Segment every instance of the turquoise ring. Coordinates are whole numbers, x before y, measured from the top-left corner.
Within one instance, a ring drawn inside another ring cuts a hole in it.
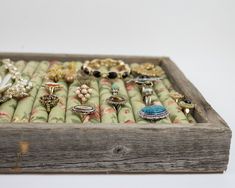
[[[139,112],[139,116],[144,119],[151,120],[157,120],[161,119],[166,118],[169,114],[165,107],[160,105],[152,105],[150,106],[146,106],[142,108]]]

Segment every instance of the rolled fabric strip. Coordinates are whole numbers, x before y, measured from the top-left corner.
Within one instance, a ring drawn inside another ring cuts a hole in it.
[[[43,85],[48,81],[45,77],[39,89],[35,99],[31,113],[30,120],[30,122],[37,123],[44,123],[48,121],[48,114],[45,108],[41,103],[40,101],[40,97],[45,95],[48,94]]]
[[[99,79],[99,83],[100,101],[100,110],[101,122],[104,123],[118,123],[118,120],[116,111],[112,106],[108,104],[106,100],[112,96],[111,92],[111,88],[112,84],[110,80],[107,78],[101,78]],[[103,66],[99,69],[104,73],[108,73],[108,71],[106,67]]]
[[[86,103],[89,105],[92,105],[96,110],[95,112],[89,115],[87,115],[86,119],[85,117],[84,123],[88,122],[93,123],[99,123],[101,122],[100,111],[100,104],[99,89],[99,85],[97,80],[95,79],[91,79],[90,86],[92,89],[91,97],[89,99]]]
[[[169,113],[169,116],[173,124],[174,123],[189,123],[188,120],[184,114],[181,110],[177,103],[170,97],[169,92],[161,80],[160,80],[155,83],[154,84],[154,88],[159,98],[162,103],[166,108]]]
[[[118,112],[118,122],[121,123],[135,123],[134,113],[132,109],[132,107],[130,103],[129,97],[126,89],[123,80],[119,79],[116,79],[114,83],[119,89],[119,95],[125,98],[126,101],[124,103]]]
[[[80,118],[77,114],[73,113],[72,109],[74,106],[81,105],[80,101],[78,99],[76,92],[77,88],[79,84],[78,85],[78,80],[75,80],[74,82],[69,85],[68,90],[68,95],[66,109],[66,118],[65,122],[68,123],[81,123],[81,119]],[[76,65],[76,70],[80,70],[82,65],[82,63],[80,62],[76,62],[75,67]]]
[[[32,77],[31,81],[33,85],[33,89],[29,92],[29,96],[19,101],[16,109],[14,114],[13,121],[16,122],[28,122],[30,121],[30,117],[35,99],[42,82],[42,81],[49,66],[49,62],[45,61],[41,61],[43,62],[34,62],[38,64],[38,66]]]
[[[139,116],[139,110],[143,108],[144,106],[145,108],[145,104],[144,104],[142,96],[139,90],[139,89],[134,82],[128,82],[130,83],[126,83],[126,89],[129,97],[130,103],[132,107],[133,112],[136,123],[149,123],[148,121],[144,119]]]
[[[112,85],[110,80],[106,78],[101,78],[99,82],[100,100],[101,118],[101,122],[104,123],[118,123],[118,120],[116,111],[112,106],[108,104],[106,100],[112,96],[111,91],[111,85]]]
[[[61,123],[65,122],[65,115],[67,99],[68,89],[67,83],[63,80],[56,82],[62,86],[61,90],[55,91],[54,95],[57,96],[59,101],[57,105],[52,108],[49,114],[48,121],[48,123]],[[62,65],[62,63],[60,62],[57,63],[60,65]],[[68,64],[70,62],[65,62],[65,64]]]
[[[73,113],[72,109],[73,107],[81,104],[77,97],[76,92],[75,94],[78,84],[77,80],[76,79],[69,87],[67,103],[66,118],[66,123],[81,123],[81,120],[79,116],[76,115],[78,114]]]
[[[48,118],[49,116],[46,108],[41,104],[40,99],[43,95],[44,96],[48,95],[48,91],[46,90],[45,86],[48,82],[49,81],[47,76],[45,76],[41,84],[35,99],[32,110],[30,118],[30,122],[37,123],[43,123],[48,122]],[[56,63],[59,63],[56,61],[52,61],[54,62],[50,62],[49,65],[50,66]]]
[[[163,80],[162,81],[165,86],[168,90],[169,91],[175,91],[173,87],[166,74],[163,75]],[[192,115],[190,113],[189,115],[188,113],[187,118],[190,123],[196,123],[196,121]],[[159,69],[163,69],[159,66],[158,67]]]
[[[160,101],[156,93],[155,92],[154,90],[152,97],[151,95],[153,105],[163,106],[163,105]],[[170,116],[166,116],[163,118],[156,119],[159,120],[155,122],[158,124],[162,124],[160,123],[166,124],[170,124],[171,122],[170,118],[168,117]]]

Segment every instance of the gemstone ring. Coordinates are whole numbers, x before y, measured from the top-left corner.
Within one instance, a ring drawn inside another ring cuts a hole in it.
[[[157,120],[161,119],[166,118],[169,114],[166,109],[166,108],[160,105],[152,105],[150,106],[146,106],[139,111],[139,116],[144,119],[151,120]]]

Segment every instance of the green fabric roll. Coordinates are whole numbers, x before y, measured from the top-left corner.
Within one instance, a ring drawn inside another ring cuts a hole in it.
[[[65,122],[65,112],[67,100],[67,94],[68,90],[67,83],[64,81],[60,81],[56,83],[63,85],[62,86],[64,87],[59,90],[54,92],[54,93],[58,98],[59,96],[59,101],[57,105],[51,109],[50,113],[49,114],[48,123],[61,123]]]
[[[12,99],[0,105],[0,123],[7,122],[11,122],[15,109],[17,105],[17,101],[16,99]],[[22,75],[24,75],[24,78],[28,79],[29,78],[26,73],[28,73],[30,65],[26,65],[25,61],[17,61],[15,64],[15,65],[20,73],[23,69]]]
[[[101,78],[99,82],[100,98],[100,102],[101,118],[101,122],[104,123],[118,123],[117,115],[116,111],[113,107],[108,104],[106,100],[112,95],[111,92],[111,85],[112,85],[110,80],[106,78]]]
[[[139,116],[139,112],[141,108],[145,107],[145,104],[144,104],[142,96],[139,90],[139,89],[134,82],[128,82],[130,83],[126,83],[126,88],[130,101],[134,115],[136,123],[149,123],[149,121],[143,119]]]
[[[38,66],[35,72],[32,77],[31,81],[33,85],[33,89],[29,92],[30,96],[23,99],[19,101],[16,109],[14,114],[13,121],[16,122],[29,122],[32,109],[36,96],[41,85],[44,77],[49,66],[49,62],[45,61],[41,61],[43,62],[35,62]]]
[[[152,103],[155,105],[159,105],[164,106],[159,99],[156,93],[154,91],[152,97],[151,95],[152,101]],[[171,121],[169,117],[170,116],[167,117],[156,121],[152,121],[158,124],[164,123],[167,124],[165,123],[170,124],[171,122]]]
[[[99,89],[99,85],[97,80],[96,79],[92,79],[90,84],[90,88],[92,88],[92,92],[91,96],[87,102],[88,105],[91,105],[95,107],[96,108],[96,112],[90,115],[88,115],[84,122],[84,123],[86,122],[95,123],[99,123],[101,122],[100,111],[100,104]]]
[[[63,80],[59,81],[57,83],[62,85],[62,88],[57,91],[54,92],[54,93],[58,98],[59,96],[59,101],[57,105],[51,109],[48,119],[48,123],[61,123],[65,122],[65,117],[66,105],[67,101],[68,87],[67,83]],[[64,62],[65,67],[68,63],[69,62]],[[63,64],[60,62],[55,63],[61,65]]]
[[[30,122],[37,123],[44,123],[48,121],[48,114],[45,108],[40,102],[40,97],[44,95],[47,95],[48,93],[43,86],[47,82],[49,81],[45,78],[44,77],[42,84],[39,89],[35,99],[31,113]]]
[[[69,87],[68,97],[67,102],[66,119],[66,123],[81,123],[81,120],[78,115],[72,112],[71,109],[74,107],[72,106],[80,105],[80,101],[78,99],[76,94],[75,93],[77,86],[78,88],[78,83],[76,79]]]
[[[119,93],[117,93],[126,99],[126,101],[125,105],[121,106],[120,110],[118,112],[118,122],[121,123],[135,123],[134,113],[133,113],[129,98],[127,91],[125,87],[125,85],[123,81],[124,80],[118,79],[117,78],[114,82],[115,85],[119,87]]]
[[[154,88],[159,98],[162,103],[166,108],[170,114],[169,115],[170,118],[173,123],[188,123],[188,121],[186,117],[182,111],[180,109],[177,103],[169,96],[169,92],[161,80],[157,81],[154,84]]]
[[[175,91],[173,87],[166,74],[163,76],[163,83],[170,93],[170,91]],[[189,114],[186,116],[189,122],[192,123],[196,123],[196,121],[191,114]],[[158,67],[159,69],[163,69],[159,66]]]
[[[79,101],[75,92],[77,87],[78,87],[78,81],[76,80],[71,84],[69,85],[68,90],[68,94],[66,110],[66,118],[65,122],[68,123],[81,123],[81,121],[78,115],[72,112],[71,110],[73,106],[80,105],[80,101]],[[81,69],[82,63],[80,62],[76,62],[76,69],[79,70]]]

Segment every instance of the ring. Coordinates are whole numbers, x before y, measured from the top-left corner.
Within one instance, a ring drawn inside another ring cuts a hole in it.
[[[153,88],[152,90],[153,83],[151,82],[147,82],[142,86],[141,93],[142,91],[144,101],[147,106],[150,106],[152,102],[151,96],[153,93]]]
[[[82,105],[77,105],[71,108],[73,109],[70,110],[73,110],[71,111],[79,115],[81,120],[82,120],[83,123],[87,115],[93,114],[96,110],[96,108],[92,106]]]
[[[171,91],[170,93],[170,97],[174,99],[177,104],[179,101],[180,100],[184,98],[185,97],[181,94],[175,91]]]
[[[186,115],[188,115],[192,110],[193,109],[195,108],[195,104],[193,103],[192,102],[190,99],[186,99],[179,101],[179,103],[178,103],[181,108]]]
[[[61,89],[63,86],[60,84],[53,82],[48,82],[46,83],[45,84],[43,87],[45,87],[45,88],[49,93],[51,96],[54,92],[55,91]]]
[[[144,119],[151,120],[157,120],[161,119],[166,118],[169,114],[166,109],[166,108],[160,105],[153,105],[149,106],[146,106],[142,108],[139,112],[139,116]]]
[[[72,110],[73,112],[85,115],[87,115],[95,112],[96,108],[95,110],[95,107],[84,105],[77,105],[73,107]]]
[[[132,81],[136,83],[138,86],[142,86],[143,85],[147,82],[152,82],[164,79],[161,77],[155,77],[143,76],[139,76],[133,79],[128,80],[127,83],[132,82]]]
[[[56,95],[50,94],[49,95],[45,95],[41,97],[40,96],[40,101],[45,107],[47,112],[49,113],[53,107],[55,107],[59,101],[59,99]]]
[[[111,96],[107,99],[106,100],[108,104],[113,106],[117,112],[119,111],[120,107],[126,103],[126,99],[118,94],[119,92],[119,87],[114,84],[113,84],[111,89],[112,95],[113,96]]]

